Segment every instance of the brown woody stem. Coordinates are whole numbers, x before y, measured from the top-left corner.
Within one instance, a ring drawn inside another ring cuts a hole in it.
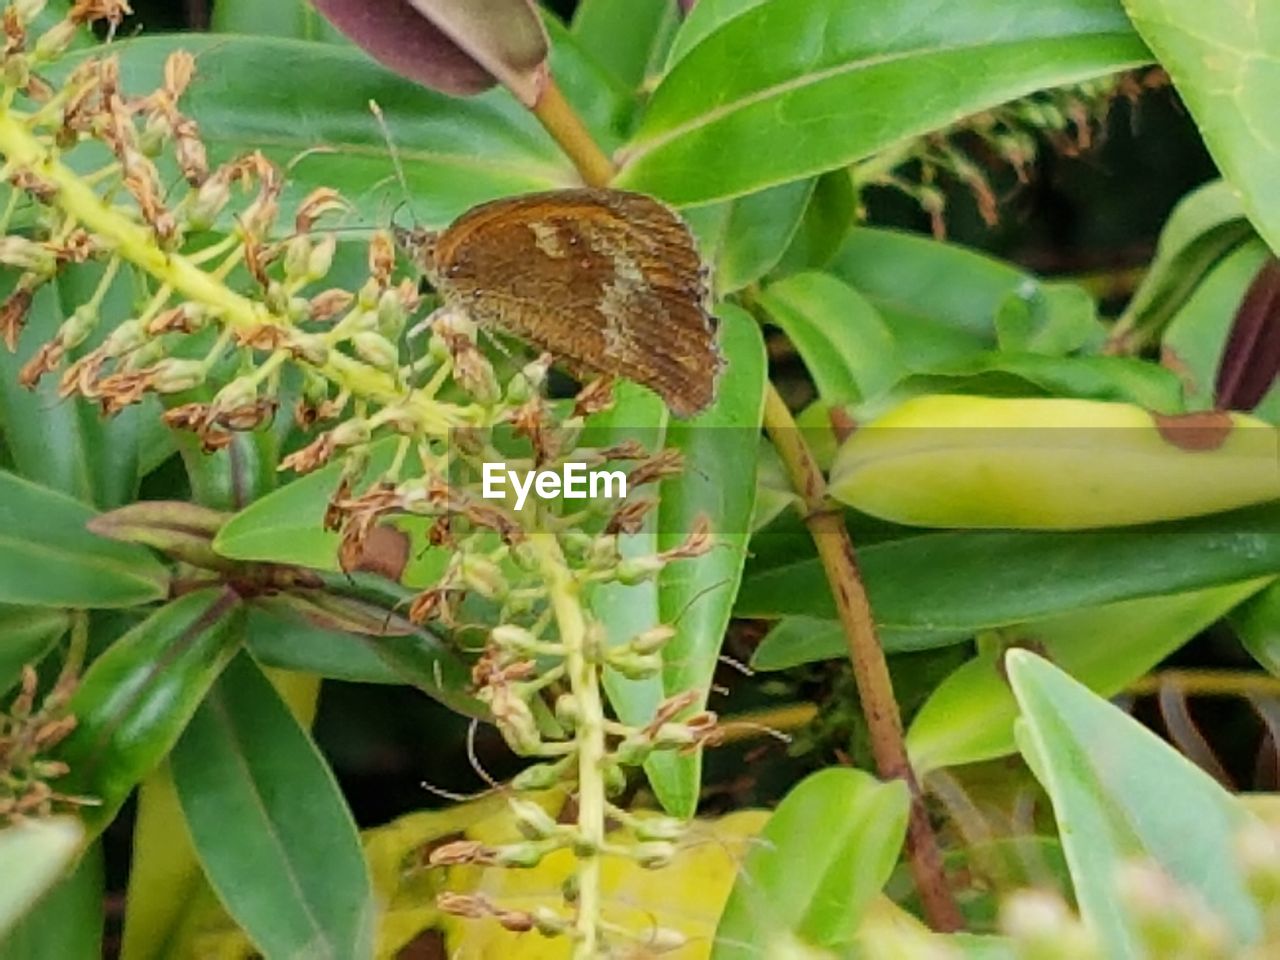
[[[844,631],[859,697],[866,717],[877,771],[885,779],[905,779],[911,791],[911,807],[908,825],[907,854],[928,922],[937,931],[952,931],[963,927],[962,917],[946,881],[940,850],[924,807],[922,794],[906,754],[902,723],[886,661],[878,636],[852,543],[839,508],[827,495],[826,481],[784,401],[770,382],[766,387],[764,427],[779,454],[793,486],[802,499],[806,523],[812,535],[833,594]]]
[[[572,161],[585,182],[591,186],[604,186],[611,180],[615,171],[612,162],[599,147],[581,119],[564,97],[552,76],[548,75],[539,99],[533,109],[533,113]]]

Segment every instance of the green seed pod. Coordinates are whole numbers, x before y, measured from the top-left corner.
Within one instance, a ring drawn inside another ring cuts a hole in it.
[[[533,908],[532,915],[535,927],[544,937],[555,937],[560,936],[567,932],[570,926],[569,921],[562,917],[551,908],[543,906]]]
[[[615,748],[614,757],[618,764],[632,767],[642,765],[648,758],[654,748],[652,743],[646,738],[639,736],[632,736],[624,740]]]
[[[664,561],[658,556],[646,556],[645,557],[625,558],[616,567],[616,577],[619,582],[629,586],[644,582],[652,578],[664,568]]]
[[[533,652],[538,644],[538,639],[531,631],[514,624],[505,623],[491,629],[490,636],[494,644],[505,649],[524,654]]]
[[[517,373],[511,378],[506,387],[505,396],[508,403],[515,405],[523,404],[534,396],[534,391],[526,378],[521,373]]]
[[[573,729],[577,727],[581,717],[581,709],[577,700],[572,694],[564,693],[557,698],[555,704],[555,717],[566,728]]]
[[[401,298],[397,290],[391,289],[384,292],[379,300],[377,308],[377,324],[379,332],[389,339],[395,340],[399,338],[404,328],[407,317]]]
[[[606,761],[602,766],[601,771],[606,795],[610,797],[617,797],[625,793],[628,785],[627,777],[624,769],[616,760]]]

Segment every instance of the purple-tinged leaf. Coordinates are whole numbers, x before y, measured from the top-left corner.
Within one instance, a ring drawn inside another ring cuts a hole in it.
[[[1237,311],[1218,370],[1215,396],[1218,409],[1251,410],[1258,405],[1270,389],[1280,371],[1280,260],[1272,256],[1261,268],[1246,293]]]
[[[528,108],[537,102],[545,80],[548,40],[532,0],[314,0],[316,9],[361,48],[393,71],[427,87],[458,96],[476,94],[501,81]]]

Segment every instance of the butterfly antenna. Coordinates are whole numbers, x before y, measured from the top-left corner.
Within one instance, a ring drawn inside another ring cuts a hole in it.
[[[411,194],[400,156],[392,137],[383,112],[377,101],[370,99],[369,108],[378,123],[385,140],[396,177],[401,186],[403,193],[402,205],[408,207],[415,224],[419,220],[412,207]]]

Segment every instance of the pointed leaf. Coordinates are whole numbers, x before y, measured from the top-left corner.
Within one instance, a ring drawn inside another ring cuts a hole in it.
[[[1006,658],[1008,677],[1022,714],[1020,722],[1020,746],[1051,797],[1081,912],[1101,941],[1106,957],[1143,959],[1148,955],[1116,890],[1116,871],[1125,859],[1152,858],[1176,883],[1197,894],[1225,923],[1239,946],[1258,940],[1263,929],[1256,902],[1248,892],[1241,869],[1229,852],[1236,847],[1238,834],[1253,818],[1213,779],[1140,724],[1047,661],[1025,650],[1014,650]]]
[[[374,907],[370,881],[355,825],[329,768],[265,676],[246,653],[236,658],[197,712],[172,755],[173,780],[202,865],[220,900],[265,956],[367,959],[372,950]]]

